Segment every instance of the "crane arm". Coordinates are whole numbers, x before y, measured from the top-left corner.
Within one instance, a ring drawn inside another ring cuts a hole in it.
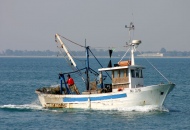
[[[69,59],[72,63],[75,68],[77,66],[75,62],[67,49],[65,45],[62,41],[59,35],[60,34],[55,34],[55,38],[57,38],[58,39],[60,43],[62,48],[63,48],[67,55]]]

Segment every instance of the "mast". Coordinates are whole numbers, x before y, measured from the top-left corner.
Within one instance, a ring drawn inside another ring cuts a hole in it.
[[[134,54],[134,46],[132,46],[131,53],[131,65],[135,65]]]
[[[141,42],[141,40],[132,40],[131,37],[131,30],[134,30],[135,28],[134,24],[131,22],[129,27],[126,26],[128,25],[125,25],[125,28],[130,28],[129,29],[129,44],[131,47],[131,65],[135,65],[134,53],[136,50],[136,49]]]
[[[89,46],[86,46],[86,40],[85,38],[85,42],[86,54],[86,90],[89,90],[89,79],[90,81],[89,76]]]

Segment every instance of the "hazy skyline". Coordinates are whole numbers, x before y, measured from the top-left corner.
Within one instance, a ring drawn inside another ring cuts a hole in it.
[[[142,40],[142,45],[138,46],[140,51],[158,51],[163,47],[167,50],[171,51],[175,50],[182,51],[190,51],[189,39],[190,31],[189,21],[190,21],[189,9],[190,1],[188,0],[161,0],[157,1],[147,0],[140,1],[140,0],[81,0],[83,1],[75,0],[56,0],[52,1],[48,0],[34,0],[30,1],[22,0],[0,0],[0,51],[8,49],[17,50],[49,50],[56,51],[57,49],[54,39],[54,35],[58,33],[80,44],[84,45],[85,38],[87,41],[87,45],[94,47],[105,47],[104,49],[111,47],[120,47],[124,46],[129,39],[128,35],[128,31],[125,27],[125,25],[129,25],[130,22],[134,22],[135,26],[134,39],[138,39]],[[70,49],[75,50],[82,49],[75,46],[71,45]],[[124,51],[124,48],[120,49]],[[115,50],[120,50],[119,48]]]

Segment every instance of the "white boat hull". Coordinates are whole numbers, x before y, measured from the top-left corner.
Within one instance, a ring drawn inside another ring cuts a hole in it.
[[[113,92],[109,93],[92,94],[84,95],[67,95],[49,94],[45,94],[38,91],[36,91],[36,92],[41,103],[43,107],[50,108],[71,108],[92,109],[108,110],[113,109],[120,109],[128,107],[137,106],[154,105],[160,107],[162,106],[164,102],[166,97],[169,93],[174,88],[175,84],[160,84],[158,85],[154,85],[145,87],[141,87],[129,89],[126,88],[122,91]]]

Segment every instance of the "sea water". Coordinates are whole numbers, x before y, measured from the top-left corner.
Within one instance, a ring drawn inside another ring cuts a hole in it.
[[[12,57],[1,57],[0,60],[0,130],[9,129],[57,129],[67,130],[78,129],[98,129],[102,130],[119,129],[182,129],[190,129],[190,68],[189,70],[190,62],[190,58],[151,58],[147,59],[136,58],[136,64],[142,65],[147,68],[144,71],[144,79],[145,85],[164,83],[168,80],[176,84],[176,86],[166,99],[163,107],[159,108],[152,106],[134,107],[118,109],[119,110],[100,110],[78,109],[49,109],[43,108],[40,104],[35,91],[38,88],[46,86],[50,86],[59,84],[58,74],[61,72],[67,72],[69,69],[64,59],[60,58],[50,58]],[[91,67],[97,69],[100,67],[94,59],[90,59]],[[104,67],[106,67],[110,59],[100,58],[100,61]],[[152,66],[153,64],[167,79],[163,78]],[[116,63],[121,59],[113,58],[112,63]],[[76,82],[80,83],[80,77],[74,77]],[[79,88],[80,92],[86,88]],[[80,62],[84,62],[84,59],[79,59]]]

